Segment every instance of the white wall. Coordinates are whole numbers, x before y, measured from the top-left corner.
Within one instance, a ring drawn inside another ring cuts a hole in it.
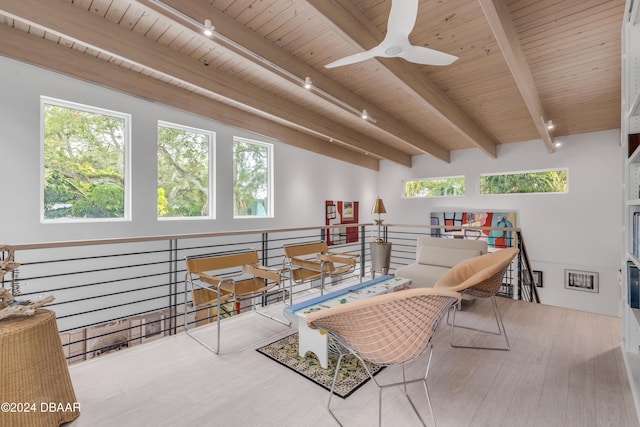
[[[620,225],[621,217],[621,156],[619,142],[618,130],[556,138],[564,144],[550,155],[540,140],[499,146],[497,159],[492,159],[475,149],[452,152],[451,164],[447,164],[427,155],[414,157],[413,167],[409,169],[387,162],[382,163],[379,178],[379,190],[387,208],[386,223],[409,224],[428,224],[430,212],[446,210],[514,210],[518,212],[518,219],[530,259],[535,269],[543,271],[544,285],[539,291],[543,303],[619,316],[619,298],[618,271],[620,267],[621,241]],[[479,174],[543,169],[568,167],[568,194],[479,196]],[[465,196],[415,199],[402,199],[402,179],[463,175],[466,179]],[[566,268],[599,272],[600,289],[598,294],[564,289],[564,272]]]
[[[282,143],[190,114],[5,58],[0,57],[0,189],[0,243],[9,244],[188,233],[324,225],[324,200],[359,200],[363,206],[370,206],[376,196],[376,172],[322,156]],[[132,220],[128,222],[57,224],[40,223],[40,99],[41,95],[132,114]],[[156,140],[158,119],[216,132],[216,220],[157,221],[156,216]],[[271,219],[233,219],[232,204],[232,136],[239,136],[274,143],[275,218]],[[361,208],[362,219],[370,221],[372,217]]]
[[[560,138],[565,143],[555,154],[548,154],[541,141],[503,145],[498,148],[498,159],[491,159],[476,149],[453,152],[449,165],[428,155],[414,157],[413,169],[383,161],[379,173],[321,156],[199,117],[4,58],[0,57],[0,213],[0,243],[13,244],[55,241],[320,225],[324,223],[324,200],[360,200],[360,221],[373,221],[368,209],[377,195],[383,196],[387,211],[385,223],[427,224],[430,211],[448,209],[516,210],[533,267],[544,272],[544,288],[539,289],[543,303],[614,315],[618,315],[619,289],[617,282],[621,243],[621,191],[620,150],[617,130]],[[132,170],[132,222],[76,224],[41,224],[40,219],[40,99],[42,95],[133,114]],[[157,119],[216,131],[216,220],[156,221],[156,129]],[[231,159],[233,135],[275,143],[275,218],[234,220],[232,216]],[[569,193],[565,195],[534,195],[482,196],[477,195],[478,173],[569,167]],[[465,174],[467,181],[466,196],[459,198],[401,199],[401,181],[407,179]],[[596,294],[563,289],[564,268],[583,269],[600,273],[600,292]]]

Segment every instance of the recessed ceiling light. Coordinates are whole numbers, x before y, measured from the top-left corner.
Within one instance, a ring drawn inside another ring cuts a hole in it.
[[[204,28],[203,33],[207,36],[212,36],[213,34],[214,28],[210,19],[205,19],[204,24]]]

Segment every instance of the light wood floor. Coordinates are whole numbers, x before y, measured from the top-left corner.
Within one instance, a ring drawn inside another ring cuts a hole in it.
[[[608,426],[623,427],[639,426],[620,348],[620,319],[589,313],[498,298],[512,346],[510,352],[458,349],[449,347],[449,327],[443,322],[437,339],[428,383],[438,426]],[[251,313],[222,321],[222,355],[215,356],[184,333],[71,366],[70,370],[77,398],[81,405],[81,416],[70,427],[128,426],[337,426],[326,410],[327,391],[256,352],[256,348],[294,331],[284,326]],[[371,381],[346,399],[334,399],[338,416],[346,426],[373,426],[377,419],[377,389]],[[383,405],[383,426],[415,426],[420,425],[398,389],[385,390]],[[480,300],[458,313],[458,320],[480,326],[493,326],[489,301]],[[417,401],[426,420],[430,420],[422,390],[417,385],[409,390]],[[390,367],[376,377],[381,382],[398,379],[399,371]],[[197,329],[198,335],[214,343],[215,328],[209,326]],[[281,313],[282,305],[274,305],[272,311]],[[462,338],[475,342],[470,332]]]

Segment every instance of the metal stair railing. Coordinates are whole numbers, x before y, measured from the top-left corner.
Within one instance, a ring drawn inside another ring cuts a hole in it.
[[[516,231],[517,237],[518,247],[520,250],[518,257],[518,281],[520,285],[518,288],[518,300],[540,303],[540,300],[533,274],[533,269],[531,265],[521,231]]]

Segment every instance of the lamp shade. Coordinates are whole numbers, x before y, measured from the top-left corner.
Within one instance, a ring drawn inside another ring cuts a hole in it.
[[[374,205],[371,212],[377,214],[381,214],[386,213],[386,210],[382,199],[378,197],[375,201]]]

